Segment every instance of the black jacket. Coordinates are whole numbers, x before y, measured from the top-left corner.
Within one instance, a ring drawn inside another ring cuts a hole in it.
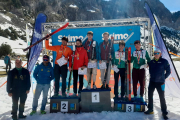
[[[7,92],[10,93],[26,93],[26,91],[29,91],[31,86],[30,79],[30,75],[28,70],[24,68],[23,67],[20,75],[18,71],[15,67],[13,70],[12,70],[8,73],[7,82]]]
[[[171,72],[170,70],[170,66],[167,60],[162,58],[161,56],[160,59],[157,61],[154,59],[150,61],[149,66],[150,80],[150,81],[157,82],[165,82],[165,79],[169,76]]]

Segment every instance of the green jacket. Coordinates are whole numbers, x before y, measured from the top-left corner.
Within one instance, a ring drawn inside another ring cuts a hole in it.
[[[133,68],[139,69],[141,65],[145,65],[146,64],[145,60],[147,59],[147,63],[149,63],[151,59],[150,58],[148,52],[145,50],[141,49],[140,51],[135,50],[132,55],[131,58],[131,63],[133,63]],[[137,58],[137,54],[140,55],[140,58],[138,56]],[[139,65],[138,62],[138,58],[139,58]]]
[[[115,65],[119,68],[125,68],[125,52],[123,51],[124,52],[119,52],[119,50],[115,52],[113,57],[112,60],[112,65]],[[121,60],[118,59],[121,57]],[[119,63],[120,61],[120,65]]]

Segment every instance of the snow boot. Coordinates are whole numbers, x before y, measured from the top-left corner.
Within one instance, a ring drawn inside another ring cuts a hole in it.
[[[105,85],[103,84],[101,87],[101,89],[105,89]]]
[[[95,84],[93,85],[93,89],[96,89],[97,88]]]
[[[66,94],[64,93],[62,93],[62,97],[66,97]]]
[[[47,113],[43,110],[41,110],[41,114],[45,114]]]
[[[56,93],[52,96],[54,97],[58,97],[58,93]]]
[[[71,97],[77,97],[75,93],[74,92],[72,96],[71,94]]]
[[[148,109],[148,110],[143,113],[146,114],[148,115],[149,114],[154,114],[153,110]]]
[[[20,114],[19,115],[19,119],[22,119],[27,117],[28,116],[22,114],[22,113]]]
[[[106,89],[110,89],[108,84],[106,84]]]
[[[31,117],[33,115],[36,114],[36,111],[33,110],[30,114]]]
[[[168,118],[166,114],[162,114],[162,115],[165,120],[169,119]]]
[[[88,83],[87,87],[85,88],[89,90],[91,89],[91,83]]]
[[[144,101],[143,97],[140,97],[140,102],[144,102]]]

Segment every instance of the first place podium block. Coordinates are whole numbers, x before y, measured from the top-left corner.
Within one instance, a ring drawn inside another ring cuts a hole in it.
[[[110,93],[110,89],[103,89],[105,90],[99,89],[93,89],[89,90],[85,89],[81,91],[81,103],[80,101],[81,111],[84,112],[97,112],[106,111],[110,111],[112,110],[111,105]]]
[[[50,100],[50,113],[55,113],[59,112],[68,113],[79,113],[79,98],[77,97],[63,97],[59,96],[57,97],[51,97]]]

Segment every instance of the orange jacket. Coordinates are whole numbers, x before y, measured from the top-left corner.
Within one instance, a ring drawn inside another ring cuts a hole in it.
[[[65,58],[68,58],[69,56],[69,61],[73,60],[72,59],[72,57],[73,51],[71,50],[72,49],[66,46],[60,45],[53,46],[49,46],[49,40],[45,40],[45,43],[46,49],[54,51],[56,51],[56,57],[55,64],[59,64],[57,62],[58,58],[59,60],[62,56],[63,54]]]

